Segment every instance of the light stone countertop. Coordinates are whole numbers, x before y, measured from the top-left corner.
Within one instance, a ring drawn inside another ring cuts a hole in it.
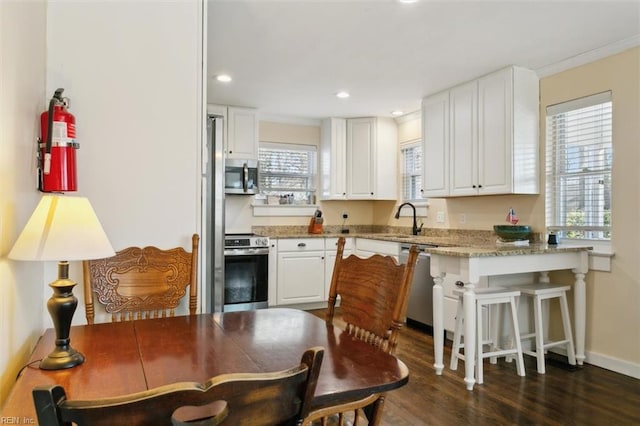
[[[570,245],[549,245],[545,243],[539,243],[526,246],[520,246],[516,247],[510,246],[500,246],[496,244],[486,246],[447,247],[427,248],[423,251],[432,254],[460,257],[482,257],[505,256],[524,255],[567,252],[578,252],[592,249],[593,247],[586,245],[582,246]]]
[[[321,234],[309,234],[305,226],[276,226],[272,227],[260,227],[252,230],[258,234],[277,239],[312,238],[336,238],[340,236],[381,240],[409,244],[430,245],[438,247],[427,247],[423,250],[427,253],[459,257],[483,257],[524,255],[592,250],[590,245],[563,245],[551,246],[541,242],[541,235],[536,235],[538,242],[531,242],[529,246],[503,246],[496,244],[497,237],[492,231],[476,230],[433,230],[429,229],[422,231],[428,235],[412,236],[409,228],[379,227],[351,227],[349,234],[342,234],[339,228],[333,227],[325,227],[325,231]]]

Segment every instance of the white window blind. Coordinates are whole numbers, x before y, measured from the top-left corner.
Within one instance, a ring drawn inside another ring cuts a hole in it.
[[[611,240],[611,177],[613,149],[612,144],[612,112],[611,91],[547,107],[546,181],[546,221],[547,229],[556,232],[560,238],[581,239]]]
[[[267,196],[271,195],[280,196],[291,196],[296,204],[308,204],[315,193],[316,171],[317,167],[316,152],[316,147],[311,145],[282,144],[261,142],[259,148],[259,159],[260,163],[259,178],[261,193]]]
[[[402,197],[403,201],[422,201],[420,190],[422,186],[422,147],[420,141],[404,145],[401,147],[402,169]]]

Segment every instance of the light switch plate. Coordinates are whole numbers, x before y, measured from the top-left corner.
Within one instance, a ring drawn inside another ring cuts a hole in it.
[[[444,223],[445,221],[445,215],[443,211],[439,211],[437,212],[436,221],[439,223]]]

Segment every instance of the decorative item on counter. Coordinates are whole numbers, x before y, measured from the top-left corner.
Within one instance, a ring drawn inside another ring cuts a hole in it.
[[[314,214],[310,221],[308,229],[308,233],[313,234],[322,234],[323,230],[323,223],[322,212],[318,209],[317,209]]]
[[[514,225],[516,225],[517,224],[519,220],[513,208],[511,208],[510,206],[509,211],[506,217],[506,221],[511,224]]]
[[[528,238],[532,228],[528,225],[493,225],[494,231],[499,237],[496,243],[499,245],[516,246],[529,246],[529,240]]]
[[[557,235],[554,232],[550,232],[548,238],[548,245],[558,245]]]

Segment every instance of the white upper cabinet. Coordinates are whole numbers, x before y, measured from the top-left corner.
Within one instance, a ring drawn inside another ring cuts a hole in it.
[[[478,178],[478,137],[477,114],[478,105],[477,98],[477,82],[473,81],[450,90],[450,152],[451,158],[450,167],[450,195],[454,196],[465,195],[475,195]]]
[[[511,67],[478,79],[478,139],[479,153],[478,184],[483,186],[479,189],[480,194],[502,194],[506,193],[527,194],[539,194],[539,131],[539,79],[534,71],[516,67]]]
[[[256,109],[235,107],[228,107],[228,122],[227,127],[228,131],[227,146],[227,158],[241,159],[243,160],[258,159],[258,115]]]
[[[449,195],[449,92],[445,91],[423,99],[422,104],[423,158],[422,197],[440,197]]]
[[[539,85],[537,75],[533,71],[517,67],[509,67],[423,100],[424,159],[423,196],[428,197],[465,196],[499,194],[537,194],[539,190],[538,181],[538,133]],[[448,96],[448,117],[444,110],[445,100]]]
[[[329,118],[322,121],[321,130],[321,147],[320,151],[321,175],[321,199],[326,200],[343,200],[347,197],[346,174],[346,138],[347,134],[346,127],[346,119],[340,118]]]
[[[328,119],[323,122],[321,156],[322,199],[375,200],[395,200],[397,196],[397,128],[394,120],[380,117],[367,117],[369,118],[339,119]],[[343,139],[343,130],[346,122],[346,139]]]

